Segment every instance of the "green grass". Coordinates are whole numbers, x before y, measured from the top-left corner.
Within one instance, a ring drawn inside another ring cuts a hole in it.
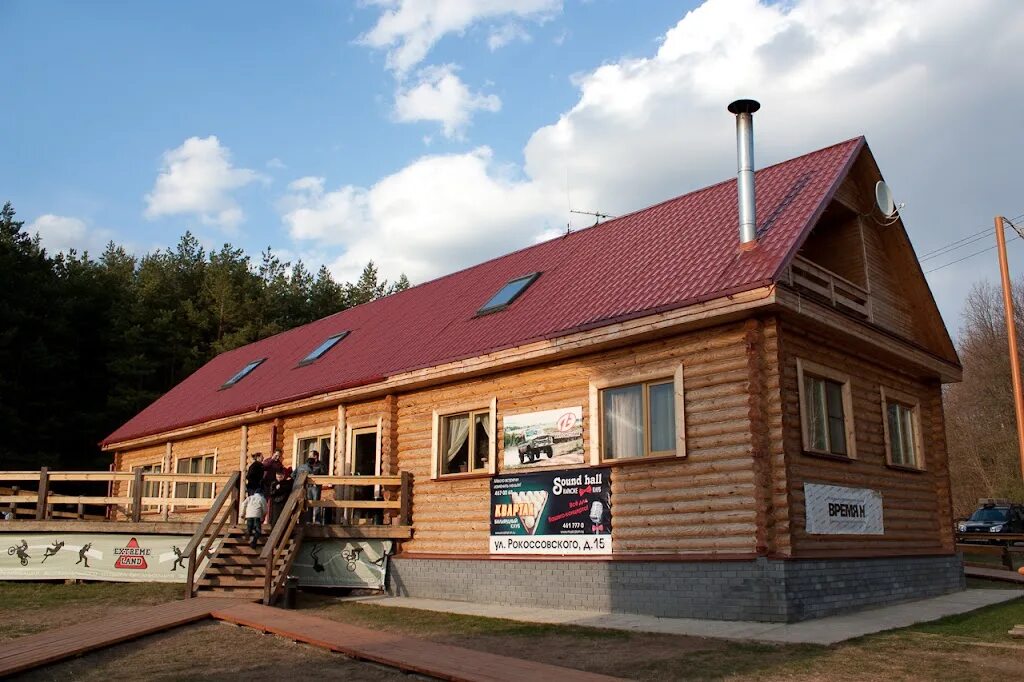
[[[20,609],[42,609],[65,606],[70,602],[84,605],[117,602],[127,606],[155,604],[182,598],[184,591],[183,586],[176,584],[148,583],[123,583],[101,582],[77,584],[26,582],[0,582],[0,611]]]
[[[530,623],[494,618],[445,613],[417,609],[385,607],[359,602],[328,602],[326,607],[321,599],[304,599],[299,604],[300,608],[315,608],[324,617],[364,626],[422,634],[442,634],[467,636],[480,635],[496,635],[514,637],[533,637],[549,635],[558,635],[589,639],[622,639],[630,637],[630,633],[625,631],[556,624]]]
[[[1024,624],[1024,598],[1019,598],[1012,601],[983,608],[964,614],[951,616],[935,621],[919,624],[905,629],[906,632],[917,632],[978,639],[992,642],[1012,640],[1006,633],[1017,624]]]

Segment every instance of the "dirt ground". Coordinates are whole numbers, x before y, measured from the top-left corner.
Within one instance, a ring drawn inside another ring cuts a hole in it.
[[[383,607],[316,594],[301,594],[298,608],[310,614],[469,648],[641,680],[856,680],[860,682],[899,680],[1024,680],[1024,643],[1005,634],[1015,623],[1024,623],[1024,599],[908,629],[866,637],[834,647],[771,645],[527,623]],[[311,670],[333,677],[361,680],[410,679],[402,673],[243,628],[212,622],[205,622],[125,644],[32,672],[19,678],[29,680],[104,680],[130,674],[147,680],[224,679],[271,679]],[[133,605],[178,599],[180,587],[144,585],[29,585],[0,582],[0,640],[91,618],[114,617]]]

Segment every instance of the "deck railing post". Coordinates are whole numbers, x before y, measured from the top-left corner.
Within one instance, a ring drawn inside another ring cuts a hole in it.
[[[11,514],[11,519],[17,519],[19,510],[17,502],[12,502],[9,506],[9,510]],[[12,486],[11,490],[13,496],[17,496],[20,490],[19,486]]]
[[[196,566],[196,549],[194,546],[189,555],[187,574],[187,589],[185,599],[191,599],[194,595],[194,582]]]
[[[42,467],[40,471],[36,508],[36,520],[45,520],[47,516],[48,477],[48,467]]]
[[[77,505],[77,516],[80,520],[84,518],[84,503],[80,502]]]
[[[400,504],[399,524],[402,526],[411,526],[411,507],[412,485],[412,473],[408,471],[401,471]]]
[[[132,488],[132,504],[131,517],[133,522],[139,522],[141,519],[143,488],[143,470],[140,468],[135,471],[135,475]]]

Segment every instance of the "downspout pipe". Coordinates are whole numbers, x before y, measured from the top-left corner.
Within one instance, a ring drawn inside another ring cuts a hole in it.
[[[754,174],[755,167],[754,160],[753,113],[760,109],[759,102],[749,99],[739,99],[728,105],[728,110],[736,116],[737,155],[738,177],[737,181],[739,228],[739,240],[741,248],[748,249],[756,246],[756,215],[755,202],[756,196]]]

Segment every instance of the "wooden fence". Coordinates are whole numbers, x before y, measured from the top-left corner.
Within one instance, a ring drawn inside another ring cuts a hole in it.
[[[44,467],[39,471],[0,471],[0,482],[18,484],[10,488],[0,489],[0,510],[11,512],[14,518],[33,518],[37,520],[72,518],[113,519],[119,511],[126,520],[140,521],[144,510],[159,510],[165,513],[174,507],[209,507],[213,497],[144,496],[148,484],[157,484],[157,490],[176,491],[178,484],[192,484],[209,483],[212,491],[217,484],[225,484],[231,477],[232,473],[224,474],[147,473],[141,471],[129,472],[81,472],[51,471]],[[108,483],[108,495],[61,494],[54,484],[83,484]],[[86,507],[92,511],[97,507],[103,508],[103,514],[85,513]],[[127,494],[117,494],[123,485]],[[69,511],[66,507],[74,507],[76,511]]]
[[[1024,576],[1017,572],[1018,564],[1024,562],[1024,534],[956,533],[957,540],[956,549],[967,557],[964,562],[965,570],[968,576],[1001,580],[1018,583],[1024,583]],[[990,561],[971,560],[970,555],[978,555],[992,557]],[[1014,557],[1019,558],[1015,563]]]

